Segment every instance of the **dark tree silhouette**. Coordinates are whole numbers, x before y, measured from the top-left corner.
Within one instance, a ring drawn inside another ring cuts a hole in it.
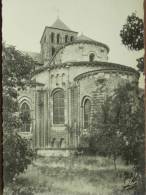
[[[135,13],[132,13],[131,15],[127,17],[127,20],[125,25],[124,23],[122,30],[121,28],[120,34],[122,41],[122,42],[128,49],[137,51],[143,49],[144,49],[144,24],[142,19],[138,17],[137,17]],[[142,58],[140,58],[136,61],[138,61],[138,65],[136,66],[140,69],[138,70],[144,72],[144,59]]]
[[[29,56],[24,55],[12,46],[6,46],[3,44],[2,58],[3,60],[2,68],[3,74],[2,82],[3,86],[3,155],[4,179],[5,183],[11,182],[13,178],[21,172],[22,172],[26,169],[28,164],[30,163],[33,156],[32,150],[28,148],[27,140],[25,140],[21,137],[20,137],[18,133],[18,129],[21,129],[21,119],[19,115],[18,103],[17,101],[18,89],[24,89],[27,83],[29,83],[32,73],[34,69],[35,63]]]

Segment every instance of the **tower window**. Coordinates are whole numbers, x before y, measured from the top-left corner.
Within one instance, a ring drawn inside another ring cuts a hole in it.
[[[69,42],[68,41],[68,35],[65,35],[65,43]]]
[[[90,122],[90,117],[91,107],[91,103],[89,99],[86,99],[84,105],[84,127],[85,129],[89,128]]]
[[[74,41],[74,37],[72,35],[70,38],[71,43],[72,42]]]
[[[57,34],[57,44],[61,43],[60,42],[60,34]]]
[[[51,36],[51,43],[54,43],[54,33],[52,31]]]
[[[52,47],[52,56],[53,56],[55,52],[55,49],[56,48]]]
[[[56,124],[64,124],[64,93],[63,89],[60,89],[56,91],[53,95],[53,123]]]
[[[20,113],[22,124],[22,132],[30,132],[31,120],[30,108],[28,104],[27,103],[23,103],[21,107],[21,115]]]
[[[94,61],[95,55],[96,54],[92,53],[89,55],[89,61],[92,62]]]

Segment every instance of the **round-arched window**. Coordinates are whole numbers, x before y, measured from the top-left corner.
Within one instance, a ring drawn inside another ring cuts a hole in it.
[[[69,42],[68,41],[68,35],[65,35],[65,43]]]
[[[51,36],[51,43],[54,43],[54,33],[52,31]]]
[[[72,41],[73,43],[74,38],[72,35],[70,38],[71,43]]]
[[[60,34],[57,34],[57,44],[61,43],[60,42]]]
[[[55,49],[56,48],[52,47],[52,56],[53,56],[55,52]]]
[[[21,111],[20,115],[22,123],[22,126],[21,131],[24,132],[30,132],[31,122],[31,113],[29,105],[27,103],[23,103],[21,107]]]
[[[86,99],[84,103],[84,127],[85,129],[89,128],[90,122],[91,106],[91,103],[89,99]]]
[[[92,62],[94,61],[95,55],[94,53],[90,53],[89,57],[89,61]]]
[[[55,93],[54,91],[53,98],[53,123],[56,124],[64,124],[65,119],[64,118],[64,90],[62,89],[57,90]]]

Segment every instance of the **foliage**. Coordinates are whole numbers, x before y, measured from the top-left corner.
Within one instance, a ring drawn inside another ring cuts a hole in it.
[[[70,158],[70,156],[66,157],[61,156],[43,157],[37,157],[36,161],[34,161],[32,165],[29,166],[27,170],[23,173],[19,175],[14,183],[10,185],[5,194],[6,195],[12,195],[11,193],[12,189],[15,195],[20,194],[25,192],[28,195],[32,193],[36,195],[46,194],[53,195],[76,195],[80,194],[81,195],[85,195],[89,194],[96,195],[97,193],[101,195],[133,195],[132,190],[130,194],[124,190],[120,193],[122,189],[122,184],[123,180],[122,176],[125,170],[131,171],[131,167],[125,166],[119,159],[117,163],[118,170],[118,174],[116,176],[111,168],[113,165],[111,159],[97,156],[81,156],[77,156],[79,157],[74,156]]]
[[[134,50],[140,50],[144,48],[144,27],[143,20],[138,17],[137,17],[135,13],[132,13],[132,15],[127,17],[127,22],[124,26],[123,24],[123,29],[121,30],[120,35],[122,39],[122,43],[128,47],[129,49]]]
[[[20,89],[25,89],[26,85],[30,83],[29,82],[34,68],[35,62],[28,56],[23,54],[17,50],[12,46],[5,46],[3,43],[3,48],[2,55],[3,59],[2,70],[3,76],[2,80],[3,86],[3,144],[4,152],[3,150],[4,166],[4,176],[5,182],[12,181],[13,177],[26,169],[27,165],[31,162],[31,159],[33,154],[31,150],[27,147],[27,141],[21,138],[18,134],[18,129],[20,129],[22,125],[22,122],[20,118],[19,113],[17,98],[17,91]]]
[[[5,182],[9,182],[13,180],[12,179],[20,173],[24,171],[27,167],[27,165],[31,163],[33,156],[33,151],[28,146],[28,140],[23,139],[17,134],[13,133],[9,133],[4,135],[4,150],[3,154],[4,164],[4,180]]]
[[[138,17],[137,17],[135,13],[131,13],[133,14],[127,17],[127,19],[126,24],[124,24],[122,30],[121,29],[120,34],[122,41],[122,42],[128,49],[132,50],[136,50],[136,51],[140,50],[144,48],[144,24],[142,19]],[[143,71],[144,69],[144,59],[141,61],[142,58],[139,58],[137,67],[138,67],[140,71]]]
[[[135,172],[138,177],[135,177],[136,180],[139,176],[143,178],[144,168],[144,102],[143,97],[139,97],[137,87],[129,83],[118,86],[114,91],[114,95],[108,96],[103,104],[102,109],[102,123],[103,124],[99,125],[99,121],[97,121],[97,114],[95,113],[93,120],[93,125],[92,129],[95,131],[95,135],[91,136],[91,140],[95,140],[91,143],[96,143],[95,147],[98,148],[103,155],[112,156],[115,163],[116,157],[120,156],[124,159],[126,163],[134,165]],[[135,187],[138,183],[138,181],[135,181]],[[116,163],[115,166],[116,169]]]
[[[14,87],[19,87],[23,88],[29,83],[33,72],[34,72],[35,64],[35,63],[31,57],[20,52],[21,51],[16,50],[14,46],[5,46],[3,43],[3,49],[2,53],[3,61],[3,65],[2,69],[3,75],[3,85],[9,87],[16,88]]]

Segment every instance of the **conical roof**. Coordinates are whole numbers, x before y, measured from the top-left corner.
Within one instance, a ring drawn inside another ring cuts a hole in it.
[[[62,30],[71,31],[71,29],[66,25],[62,22],[60,18],[56,18],[58,19],[53,23],[51,27],[53,28],[57,28]]]
[[[82,33],[82,34],[77,37],[77,40],[83,40],[94,41],[94,40],[86,36]]]

